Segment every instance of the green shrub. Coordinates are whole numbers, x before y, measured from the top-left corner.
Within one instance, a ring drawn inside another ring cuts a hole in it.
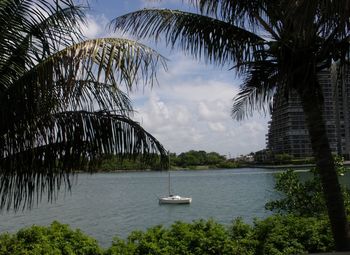
[[[328,221],[324,219],[309,217],[301,217],[290,215],[276,215],[263,220],[255,220],[253,227],[245,223],[239,218],[234,220],[230,226],[229,231],[230,235],[236,246],[240,248],[241,254],[268,255],[278,255],[301,254],[312,252],[319,252],[332,251],[334,247],[332,236]]]
[[[331,251],[334,247],[334,245],[329,223],[326,219],[310,217],[301,217],[290,215],[276,215],[260,221],[256,220],[254,224],[252,238],[258,241],[255,254],[260,255],[264,254],[275,255],[303,254],[308,253]]]
[[[149,229],[145,232],[136,231],[131,234],[126,241],[116,238],[115,238],[111,248],[105,253],[109,255],[124,254],[130,255],[135,254],[169,255],[174,254],[214,255],[227,254],[246,254],[238,252],[239,249],[230,237],[229,233],[224,226],[212,220],[204,221],[203,219],[192,223],[177,222],[167,229],[161,226],[154,227]]]
[[[95,255],[102,254],[102,251],[99,247],[97,241],[85,235],[79,230],[72,231],[68,225],[61,224],[57,222],[53,222],[49,227],[34,226],[20,230],[15,235],[5,234],[0,235],[0,255],[18,255],[22,254],[31,255],[45,254],[60,255]]]
[[[293,214],[301,216],[310,216],[323,215],[326,211],[326,207],[322,192],[321,183],[317,173],[313,169],[313,177],[309,180],[304,181],[300,180],[299,176],[294,170],[290,169],[285,172],[279,173],[275,176],[276,183],[274,189],[284,195],[281,199],[268,202],[265,206],[266,209],[279,213],[286,213]]]
[[[332,251],[334,246],[328,220],[322,218],[304,217],[289,215],[276,215],[263,220],[255,220],[253,225],[245,224],[241,218],[236,219],[227,227],[212,220],[199,220],[191,223],[177,222],[168,228],[157,226],[151,228],[146,231],[133,231],[126,240],[115,237],[111,248],[103,252],[95,240],[83,234],[78,230],[73,231],[67,226],[54,221],[49,227],[35,226],[23,229],[14,234],[0,234],[0,255],[17,255],[21,254],[32,255],[46,254],[59,255],[141,255],[145,254],[158,255],[255,255],[277,255],[304,254],[310,252],[321,252]]]
[[[322,189],[320,177],[316,169],[312,168],[309,172],[313,175],[310,179],[303,181],[300,177],[294,170],[290,169],[284,172],[276,174],[275,179],[276,183],[274,189],[281,194],[283,198],[266,203],[265,208],[278,213],[284,213],[297,215],[307,217],[327,215],[327,211],[324,196]],[[344,166],[342,157],[334,156],[335,164],[338,174],[344,174],[347,170]],[[348,215],[350,212],[350,191],[344,186],[341,187]]]
[[[228,169],[233,168],[237,168],[239,167],[239,163],[237,162],[228,161],[224,161],[218,164],[217,165],[218,168]]]
[[[242,218],[236,218],[229,227],[229,234],[231,239],[235,244],[237,248],[238,254],[244,254],[251,255],[255,254],[255,252],[259,243],[259,242],[253,235],[253,227],[243,222]]]
[[[209,254],[258,255],[277,255],[304,254],[310,252],[321,252],[332,251],[334,246],[328,220],[324,219],[309,217],[299,217],[291,215],[279,215],[272,216],[264,220],[256,220],[252,226],[245,223],[239,218],[233,221],[229,228],[226,228],[222,225],[212,220],[207,221],[201,220],[190,223],[177,222],[167,229],[161,226],[150,228],[146,232],[136,231],[131,234],[126,241],[115,238],[111,248],[107,250],[106,255],[130,255],[143,254],[162,255],[189,254],[197,255],[201,254],[205,255]]]

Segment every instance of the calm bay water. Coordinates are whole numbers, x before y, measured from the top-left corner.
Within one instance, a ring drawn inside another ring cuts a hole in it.
[[[212,218],[221,223],[227,224],[237,217],[241,217],[247,222],[251,222],[255,218],[264,218],[271,213],[263,208],[266,202],[279,196],[273,190],[274,183],[273,170],[249,168],[245,169],[194,171],[177,171],[171,172],[172,191],[177,194],[185,196],[192,196],[192,205],[159,205],[157,196],[166,195],[168,188],[168,172],[138,172],[124,173],[80,174],[77,183],[73,186],[72,195],[63,195],[53,204],[42,203],[31,210],[17,213],[5,212],[0,215],[0,232],[14,232],[23,227],[34,225],[47,225],[56,220],[69,225],[74,228],[78,228],[87,234],[97,239],[102,246],[106,247],[110,245],[113,237],[117,235],[123,238],[129,235],[132,230],[144,230],[152,226],[162,224],[167,226],[178,220],[189,222],[201,218],[205,219]]]

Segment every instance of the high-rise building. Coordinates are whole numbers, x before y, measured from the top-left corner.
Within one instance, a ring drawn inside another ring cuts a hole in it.
[[[302,157],[307,157],[312,156],[312,151],[310,141],[300,100],[296,92],[290,92],[287,99],[282,88],[279,88],[275,94],[269,129],[267,136],[267,149],[274,154],[288,154],[297,158]],[[350,69],[347,65],[346,67],[338,68],[336,72],[330,70],[324,70],[319,73],[318,78],[323,91],[324,101],[323,115],[325,123],[328,138],[332,152],[342,155],[346,159],[350,159]],[[332,68],[336,68],[334,65]]]

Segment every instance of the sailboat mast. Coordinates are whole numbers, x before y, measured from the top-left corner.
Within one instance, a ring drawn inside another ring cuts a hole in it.
[[[170,197],[171,193],[171,189],[170,184],[171,186],[170,181],[170,170],[168,173],[168,192]]]
[[[170,171],[170,151],[168,151],[168,171]]]
[[[170,151],[168,151],[168,192],[170,197],[171,193],[171,189],[170,184],[171,186],[170,181]]]

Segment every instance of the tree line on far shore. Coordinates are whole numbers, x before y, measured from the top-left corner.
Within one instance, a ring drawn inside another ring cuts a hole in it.
[[[193,170],[198,169],[214,169],[218,168],[222,169],[229,168],[234,168],[239,167],[239,163],[238,163],[231,159],[226,159],[226,156],[220,154],[216,152],[208,152],[201,150],[199,151],[191,150],[187,152],[183,152],[179,154],[173,153],[169,153],[169,157],[170,169],[176,170],[183,169],[189,169]],[[150,155],[148,160],[141,159],[140,156],[128,159],[123,159],[115,155],[103,155],[99,160],[95,162],[95,167],[98,171],[102,171],[106,172],[110,171],[127,170],[164,170],[161,166],[159,161],[155,160],[154,161]],[[155,154],[155,159],[157,157]]]
[[[210,152],[208,153],[202,150],[199,151],[191,150],[190,151],[181,153],[178,156],[174,153],[170,153],[170,166],[177,168],[201,169],[206,168],[235,168],[240,165],[232,159],[227,159],[226,156],[220,154],[216,152]]]

